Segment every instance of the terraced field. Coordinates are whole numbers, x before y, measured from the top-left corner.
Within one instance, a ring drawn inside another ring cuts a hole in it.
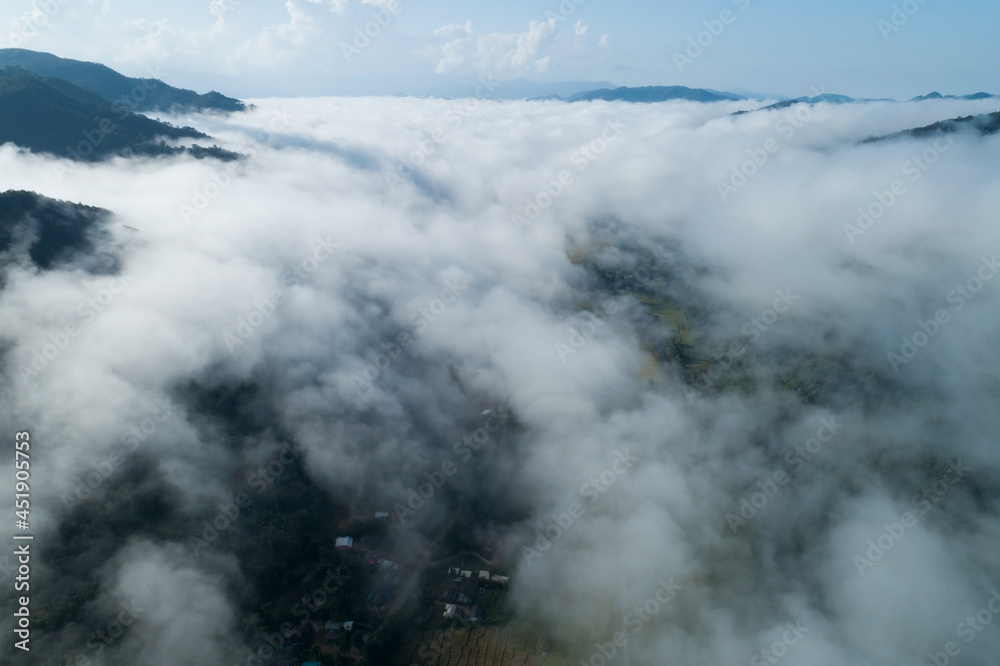
[[[542,646],[539,641],[513,636],[507,628],[493,627],[468,629],[460,627],[453,630],[449,629],[415,633],[397,656],[397,664],[420,666],[539,666],[543,659]]]

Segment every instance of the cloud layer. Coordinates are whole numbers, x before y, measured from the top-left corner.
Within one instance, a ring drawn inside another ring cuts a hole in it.
[[[216,162],[174,159],[74,165],[0,148],[8,186],[112,210],[128,286],[112,294],[105,275],[11,267],[0,301],[7,393],[0,416],[8,433],[29,428],[41,453],[33,470],[36,530],[52,536],[68,529],[65,494],[116,452],[135,457],[125,473],[169,499],[172,524],[197,522],[246,486],[245,471],[272,461],[293,441],[311,481],[345,507],[405,504],[409,490],[449,459],[460,466],[447,487],[397,529],[399,537],[425,543],[454,513],[475,544],[495,541],[515,577],[517,609],[550,631],[573,662],[626,649],[631,664],[769,663],[768,655],[788,664],[913,664],[954,642],[968,663],[984,663],[1000,646],[991,629],[963,633],[1000,584],[996,479],[998,280],[998,139],[970,135],[860,145],[861,139],[991,109],[988,101],[798,107],[733,116],[751,103],[639,105],[333,98],[257,101],[254,113],[230,118],[178,117],[253,157],[232,173]],[[219,659],[225,645],[239,640],[242,564],[222,552],[198,559],[183,547],[187,535],[124,527],[128,544],[109,552],[95,526],[92,564],[102,612],[127,598],[148,609],[104,655],[105,662]],[[194,391],[249,386],[240,418],[198,410]],[[33,374],[33,358],[70,322],[80,332]],[[489,426],[490,445],[478,450],[456,444]],[[483,411],[502,407],[514,421],[497,429]],[[85,651],[72,631],[52,649]]]

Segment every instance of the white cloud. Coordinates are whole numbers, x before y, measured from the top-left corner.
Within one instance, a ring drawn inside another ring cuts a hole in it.
[[[350,3],[350,0],[306,0],[311,3],[321,5],[328,5],[331,12],[342,14],[345,12]]]
[[[101,14],[105,14],[109,13],[110,9],[110,0],[87,0],[87,4],[92,6],[97,5],[99,6],[99,10]]]
[[[441,73],[457,71],[467,64],[483,73],[507,73],[511,74],[547,71],[552,65],[553,55],[547,52],[553,44],[557,29],[557,20],[551,19],[545,21],[531,21],[525,33],[493,33],[476,37],[471,21],[461,24],[449,24],[435,30],[434,36],[441,43],[427,54],[437,61],[435,71]],[[474,43],[475,51],[470,54],[469,49]]]
[[[172,57],[177,58],[201,58],[204,51],[222,43],[226,36],[233,14],[242,0],[211,0],[208,6],[208,12],[214,19],[211,25],[204,29],[191,28],[175,25],[167,19],[152,20],[146,19],[131,19],[122,24],[126,32],[140,32],[140,36],[122,46],[121,52],[117,60],[121,62],[137,62],[162,61]]]
[[[607,49],[608,47],[610,35],[606,34],[601,36],[598,43],[599,48],[603,49]]]
[[[547,21],[531,21],[527,31],[523,33],[495,33],[478,38],[476,54],[479,68],[484,71],[505,72],[515,73],[548,70],[552,58],[541,54],[551,44],[556,31],[557,22],[554,18]]]
[[[466,56],[465,51],[467,46],[472,43],[474,30],[471,21],[467,21],[464,25],[458,24],[452,24],[444,26],[435,30],[434,36],[443,42],[440,46],[439,60],[435,68],[436,73],[445,73],[457,70],[465,63]]]
[[[137,62],[160,61],[171,55],[178,42],[183,39],[183,33],[171,25],[167,19],[154,20],[136,19],[124,22],[123,26],[126,32],[133,31],[142,33],[140,37],[123,47],[118,61],[126,62]]]
[[[578,20],[574,27],[575,34],[578,36],[582,36],[588,33],[589,27],[584,25],[582,20]]]
[[[210,379],[253,388],[270,421],[303,448],[303,472],[333,495],[390,507],[446,459],[482,411],[479,400],[506,400],[518,417],[508,442],[454,476],[423,512],[448,514],[471,499],[514,497],[533,520],[495,519],[506,562],[521,562],[519,549],[575,501],[586,510],[531,567],[517,566],[513,606],[582,659],[622,628],[623,615],[652,596],[661,577],[685,586],[627,645],[632,663],[741,664],[780,638],[785,623],[801,620],[810,632],[783,664],[912,664],[954,639],[956,624],[983,606],[999,573],[994,550],[1000,527],[992,483],[1000,463],[995,444],[1000,283],[985,284],[897,377],[884,356],[947,303],[945,295],[1000,247],[999,139],[955,133],[955,144],[914,182],[900,167],[933,147],[933,139],[859,145],[859,139],[993,108],[990,101],[819,106],[788,136],[795,110],[729,115],[749,104],[537,104],[371,98],[259,100],[255,112],[212,120],[219,144],[239,149],[288,107],[291,122],[221,189],[218,163],[186,159],[115,161],[74,167],[57,180],[52,159],[0,148],[7,186],[106,207],[139,232],[118,234],[132,283],[24,388],[17,374],[106,282],[77,271],[19,271],[0,292],[0,327],[10,396],[0,402],[0,419],[8,433],[29,426],[53,465],[40,465],[31,509],[56,533],[65,515],[60,495],[119,446],[119,437],[174,388]],[[234,636],[241,566],[219,571],[163,542],[117,546],[123,535],[94,528],[85,549],[107,537],[119,552],[97,584],[148,604],[148,615],[107,651],[110,664],[131,644],[186,664],[205,654],[217,662]],[[268,444],[264,436],[236,442],[213,429],[216,418],[182,411],[144,442],[151,489],[162,483],[181,498],[169,513],[192,529]],[[673,331],[638,300],[653,292],[690,309],[694,338],[720,352],[748,339],[741,329],[788,287],[801,298],[746,351],[729,389],[684,400],[681,360],[662,360],[646,375],[652,350],[667,350]],[[852,559],[909,510],[937,461],[961,457],[972,470],[919,520],[861,580]],[[893,178],[905,179],[906,193],[853,246],[843,235],[857,208],[887,196]],[[276,288],[284,297],[232,356],[224,339]],[[580,483],[605,477],[619,448],[640,459],[593,503],[581,498]],[[641,283],[599,327],[590,318],[615,288],[602,267]],[[327,236],[341,246],[301,282],[283,281]],[[962,651],[971,663],[990,663],[1000,648],[1000,635],[985,631]],[[766,502],[739,536],[730,533],[725,517],[751,495]],[[820,421],[832,417],[844,428],[806,458]],[[207,203],[189,225],[178,214],[198,191]],[[740,192],[724,203],[716,188],[744,170]],[[382,366],[368,392],[356,392],[351,378]],[[778,469],[789,476],[768,498],[756,492]],[[470,285],[446,305],[439,299],[446,280]],[[582,331],[588,336],[563,363],[558,350]],[[407,351],[391,349],[400,331],[413,331]],[[511,217],[538,208],[520,234]],[[780,389],[801,376],[809,394]],[[0,461],[0,476],[12,478],[13,456]],[[548,55],[538,51],[519,60],[531,68]],[[419,165],[390,182],[404,159]],[[198,115],[172,118],[180,125],[206,122]],[[642,279],[643,252],[656,261]]]
[[[295,58],[300,53],[300,49],[312,38],[322,34],[322,29],[316,26],[315,21],[310,17],[292,0],[286,0],[285,7],[289,17],[288,23],[265,27],[257,38],[245,40],[231,57],[226,60],[231,71],[239,71],[246,68],[255,69],[272,69]]]
[[[339,14],[344,14],[351,4],[351,0],[307,0],[308,2],[319,5],[324,5],[329,6],[331,12]],[[377,7],[381,9],[386,9],[393,4],[401,4],[401,0],[361,0],[361,5],[369,5]]]

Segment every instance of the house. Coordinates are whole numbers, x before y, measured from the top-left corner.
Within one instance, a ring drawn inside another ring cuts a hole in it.
[[[456,567],[450,567],[448,570],[448,575],[459,575],[460,573],[460,568]]]
[[[471,578],[472,574],[473,573],[469,570],[461,570],[460,575],[466,578]]]
[[[448,604],[443,615],[444,619],[453,619],[457,616],[458,612],[457,606],[453,604]]]
[[[283,637],[279,646],[279,650],[285,652],[292,652],[297,648],[302,646],[305,642],[297,628],[292,630],[285,632]]]
[[[376,512],[374,515],[376,519],[386,519],[391,515],[387,512]]]
[[[336,538],[335,547],[339,549],[349,549],[353,548],[354,543],[354,539],[349,536],[345,536]]]
[[[331,640],[337,638],[341,625],[340,623],[331,620],[326,622],[324,626],[326,633],[326,637]]]
[[[497,575],[490,576],[490,581],[494,583],[505,584],[509,581],[509,577]]]
[[[479,571],[479,579],[482,580],[490,580],[490,575],[488,571]]]

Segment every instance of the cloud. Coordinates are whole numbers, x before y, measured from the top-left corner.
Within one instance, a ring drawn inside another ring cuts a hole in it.
[[[480,68],[485,71],[507,72],[546,71],[551,63],[551,56],[541,54],[551,44],[558,24],[554,18],[546,21],[531,21],[527,31],[523,33],[494,33],[480,37],[477,42],[476,56]]]
[[[992,109],[990,101],[800,107],[732,116],[758,103],[579,104],[363,98],[262,100],[246,115],[171,117],[210,130],[222,146],[255,154],[229,178],[219,163],[182,158],[71,165],[60,180],[52,159],[0,148],[8,185],[110,209],[130,286],[86,317],[109,279],[72,270],[12,270],[0,295],[0,334],[8,393],[0,403],[0,421],[8,433],[28,428],[47,453],[32,469],[32,516],[40,539],[62,558],[39,576],[39,594],[74,595],[73,580],[95,581],[88,619],[131,597],[148,611],[106,655],[122,663],[167,654],[178,663],[220,659],[234,643],[251,648],[260,599],[248,580],[281,540],[247,550],[236,545],[262,538],[254,523],[236,523],[200,558],[184,546],[240,491],[280,514],[275,482],[260,496],[247,477],[263,467],[343,511],[398,504],[446,460],[463,466],[414,518],[390,531],[410,551],[431,541],[449,521],[480,548],[499,539],[498,556],[517,582],[513,607],[557,641],[573,664],[626,632],[631,663],[746,663],[782,651],[789,665],[915,663],[956,639],[956,626],[983,607],[1000,575],[993,546],[1000,531],[997,496],[996,334],[1000,327],[1000,282],[983,277],[999,243],[998,138],[956,134],[948,150],[933,156],[934,138],[860,145],[861,139]],[[535,68],[548,32],[537,23],[525,37],[489,51],[490,62]],[[483,411],[502,405],[514,419],[479,450],[459,446],[483,425]],[[119,451],[136,448],[80,505],[63,499]],[[985,663],[1000,649],[1000,638],[984,630],[961,649],[970,662]],[[59,332],[86,319],[36,377],[20,378]],[[86,635],[39,631],[39,644],[59,653],[85,650]],[[877,202],[883,209],[853,244],[844,230]],[[907,339],[913,348],[898,374],[888,359]],[[681,586],[668,602],[655,601],[662,581]],[[939,309],[950,315],[947,325],[931,326]],[[162,421],[159,400],[177,405]],[[468,23],[444,36],[470,35]]]
[[[111,7],[110,0],[87,0],[87,5],[97,5],[101,14],[109,14]],[[228,0],[213,0],[213,2],[225,2]]]
[[[118,60],[124,62],[147,63],[154,61],[160,62],[170,59],[196,58],[205,48],[222,44],[229,36],[229,28],[233,14],[239,3],[234,0],[211,0],[208,9],[209,14],[214,17],[213,23],[205,29],[194,29],[176,25],[167,19],[152,20],[146,19],[131,19],[123,23],[126,31],[142,33],[140,37],[122,47]]]
[[[350,0],[307,0],[308,2],[320,5],[329,5],[330,11],[339,14],[343,14],[350,4]]]
[[[577,36],[581,36],[585,35],[588,31],[589,27],[584,25],[582,20],[578,20],[574,26],[574,31]]]
[[[525,33],[493,33],[476,38],[471,20],[463,24],[449,24],[436,29],[433,35],[442,43],[427,53],[437,60],[435,71],[440,74],[459,70],[467,63],[471,62],[477,71],[487,73],[522,73],[547,71],[552,66],[552,55],[544,53],[553,43],[557,26],[557,19],[551,18],[546,21],[531,21]],[[467,53],[474,41],[475,47],[474,53]]]
[[[229,74],[251,71],[273,71],[298,57],[309,42],[324,31],[295,0],[286,0],[284,6],[288,16],[287,23],[263,26],[255,36],[243,39],[232,28],[234,17],[240,5],[232,0],[213,0],[207,8],[214,21],[206,28],[193,28],[176,25],[169,20],[132,19],[124,23],[127,30],[140,33],[139,37],[122,47],[118,61],[144,64],[153,61],[167,61],[177,68],[183,63],[201,62],[208,51],[219,54],[219,61],[224,63]]]
[[[296,58],[300,53],[302,47],[310,40],[323,32],[316,24],[314,20],[296,4],[295,0],[286,0],[285,7],[288,14],[288,23],[265,27],[256,38],[245,40],[227,60],[230,71],[240,71],[247,68],[252,70],[273,69]]]
[[[467,21],[464,25],[458,24],[451,24],[443,26],[435,30],[434,36],[443,42],[440,47],[440,59],[435,68],[436,73],[445,73],[457,70],[463,65],[466,59],[465,49],[472,42],[474,33],[471,21]]]

